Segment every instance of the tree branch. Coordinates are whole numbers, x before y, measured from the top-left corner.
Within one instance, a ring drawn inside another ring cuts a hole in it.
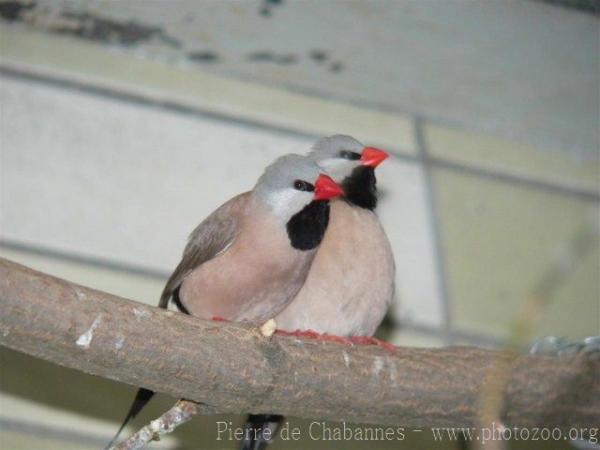
[[[368,345],[349,346],[337,343],[283,336],[264,337],[255,329],[238,324],[206,321],[174,312],[161,310],[81,286],[40,273],[0,258],[0,344],[70,368],[202,403],[201,413],[278,413],[302,417],[418,427],[443,426],[472,426],[477,424],[480,392],[491,371],[499,363],[510,365],[510,378],[506,384],[501,417],[505,426],[590,427],[600,424],[600,361],[590,353],[564,358],[517,355],[470,347],[453,347],[438,349],[396,348],[394,352]]]
[[[197,413],[198,409],[197,404],[183,400],[179,400],[173,407],[156,419],[152,421],[123,442],[112,447],[110,450],[138,450],[142,449],[153,440],[157,440],[163,435],[170,433],[177,427],[187,422]]]

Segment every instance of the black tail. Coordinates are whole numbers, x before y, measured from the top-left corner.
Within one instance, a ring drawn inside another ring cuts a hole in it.
[[[263,414],[259,415],[249,415],[246,422],[245,429],[244,438],[242,439],[241,450],[262,450],[268,444],[275,439],[275,434],[280,425],[283,421],[284,417],[280,415],[268,414]]]
[[[104,449],[107,450],[114,445],[119,436],[121,432],[128,423],[137,416],[137,415],[144,407],[150,400],[154,395],[153,391],[142,388],[140,388],[137,392],[136,396],[122,424],[113,438],[110,442]]]

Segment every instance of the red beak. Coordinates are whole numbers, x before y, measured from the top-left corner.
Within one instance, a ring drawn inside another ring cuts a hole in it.
[[[320,174],[317,179],[315,183],[314,200],[325,200],[342,195],[343,191],[341,188],[333,179],[326,175]]]
[[[362,152],[360,160],[362,165],[371,167],[375,168],[389,156],[388,153],[376,148],[372,147],[365,147]]]

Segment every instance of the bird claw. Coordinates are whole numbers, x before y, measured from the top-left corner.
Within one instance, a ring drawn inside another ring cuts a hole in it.
[[[287,331],[278,329],[275,330],[275,334],[284,336],[297,337],[305,338],[310,339],[319,339],[321,335],[313,330],[296,330],[292,332]]]
[[[330,334],[325,333],[321,335],[322,339],[338,343],[345,345],[353,345],[352,341],[348,338]]]
[[[395,346],[389,343],[370,336],[359,336],[343,337],[326,333],[319,333],[313,330],[296,330],[292,332],[277,329],[279,330],[275,330],[275,334],[286,336],[297,337],[311,339],[324,340],[350,346],[359,345],[375,345],[393,353],[395,352]]]
[[[223,322],[228,322],[230,321],[220,316],[213,316],[209,319],[212,321]]]
[[[349,338],[353,344],[360,345],[374,345],[382,348],[392,353],[396,352],[396,347],[392,344],[388,342],[369,336],[353,336]]]

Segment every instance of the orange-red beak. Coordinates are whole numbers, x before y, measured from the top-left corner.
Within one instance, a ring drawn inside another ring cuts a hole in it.
[[[365,147],[362,152],[360,160],[362,165],[367,166],[374,168],[378,166],[382,162],[389,156],[388,153],[376,148],[372,147]]]
[[[317,179],[315,183],[314,200],[325,200],[342,195],[343,191],[341,188],[333,179],[326,175],[320,174]]]

